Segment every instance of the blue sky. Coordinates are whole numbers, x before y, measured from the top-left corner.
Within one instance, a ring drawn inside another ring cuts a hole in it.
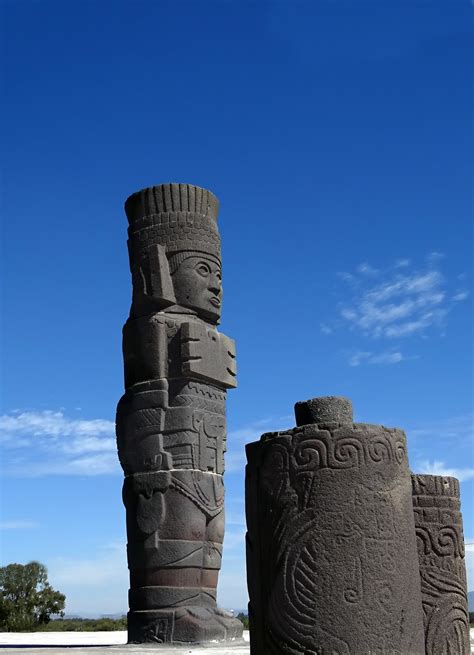
[[[122,392],[121,327],[127,315],[131,293],[126,246],[125,197],[141,187],[173,180],[208,187],[220,198],[225,290],[222,331],[238,341],[239,386],[228,399],[227,528],[219,597],[225,608],[246,606],[243,497],[244,444],[266,431],[293,426],[293,402],[319,395],[346,395],[353,400],[357,420],[406,428],[412,470],[453,474],[461,477],[466,541],[474,543],[474,478],[472,378],[471,77],[471,5],[467,2],[272,2],[44,1],[2,0],[6,111],[2,122],[5,159],[3,182],[3,378],[0,426],[2,483],[1,563],[38,559],[48,565],[52,585],[66,593],[69,613],[113,613],[127,609],[124,511],[121,501],[122,474],[116,457],[113,425],[115,406]],[[467,551],[470,589],[474,589],[474,546]]]

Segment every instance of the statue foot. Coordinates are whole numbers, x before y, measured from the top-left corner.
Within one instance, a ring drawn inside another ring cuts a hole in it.
[[[165,610],[144,610],[129,612],[128,619],[128,643],[202,643],[212,641],[227,641],[242,638],[243,626],[232,614],[216,607],[186,606]]]

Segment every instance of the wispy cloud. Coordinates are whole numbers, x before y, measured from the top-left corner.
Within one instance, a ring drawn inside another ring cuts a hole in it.
[[[469,291],[465,290],[459,290],[451,299],[455,302],[460,302],[466,300],[469,296]]]
[[[44,410],[42,411],[14,412],[0,416],[0,441],[4,447],[3,468],[4,473],[19,477],[37,477],[51,475],[81,475],[90,476],[112,474],[121,474],[117,453],[114,422],[104,419],[80,420],[66,416],[63,411]],[[244,445],[259,438],[265,431],[282,429],[293,418],[289,416],[280,416],[261,419],[230,431],[227,440],[226,473],[240,473],[244,471],[246,461]]]
[[[378,269],[377,269],[373,267],[367,262],[362,262],[357,268],[357,272],[363,275],[373,276],[378,274],[379,273]]]
[[[410,264],[410,260],[405,258],[401,259],[399,259],[395,262],[394,267],[395,268],[404,268],[409,266]]]
[[[26,530],[35,529],[39,527],[39,523],[37,521],[27,520],[12,520],[0,522],[0,530]]]
[[[328,335],[332,333],[333,331],[332,327],[325,323],[320,323],[320,329],[321,333]]]
[[[408,431],[411,439],[422,440],[428,442],[441,441],[456,444],[463,447],[474,442],[474,417],[471,413],[467,413],[433,421],[430,421],[408,427]]]
[[[449,285],[439,266],[443,257],[441,253],[433,252],[426,257],[424,266],[418,269],[412,268],[409,259],[398,259],[393,266],[385,270],[378,269],[365,262],[359,265],[354,272],[339,272],[338,275],[348,286],[351,296],[340,303],[339,312],[340,321],[352,330],[370,338],[400,339],[416,335],[425,336],[431,328],[442,326],[452,306],[452,302],[457,303],[466,299],[469,292],[465,289],[458,289],[455,293],[449,292]],[[329,329],[335,327],[327,322]],[[383,363],[394,363],[391,359]]]
[[[0,416],[0,441],[9,455],[5,468],[7,473],[25,477],[33,477],[47,475],[94,475],[119,472],[114,433],[115,423],[104,419],[87,420],[67,417],[63,411],[44,410],[41,411],[14,412]]]
[[[365,336],[390,338],[405,336],[418,332],[440,321],[445,315],[446,311],[442,306],[445,296],[443,289],[443,279],[439,271],[430,271],[421,274],[405,275],[397,275],[390,280],[366,289],[347,306],[341,308],[341,317],[350,323],[351,327],[359,329]]]
[[[463,468],[451,467],[447,465],[442,461],[436,461],[423,460],[417,468],[417,472],[425,474],[444,476],[448,476],[457,478],[462,482],[474,478],[474,468]]]
[[[264,432],[282,430],[286,428],[289,421],[293,421],[294,417],[291,415],[278,416],[270,417],[250,422],[246,425],[237,429],[230,430],[227,437],[228,445],[231,446],[235,444],[241,445],[253,441],[258,440]]]
[[[0,437],[4,440],[10,439],[17,435],[33,437],[46,437],[52,439],[58,438],[91,439],[114,434],[114,422],[102,419],[85,420],[66,417],[62,411],[44,410],[21,412],[17,411],[0,416]]]
[[[398,351],[389,351],[376,353],[369,351],[357,351],[351,355],[348,362],[350,366],[355,367],[365,364],[382,364],[386,365],[391,364],[396,364],[408,359],[413,359],[413,357],[407,357]]]
[[[239,473],[243,473],[246,463],[245,444],[259,440],[262,434],[269,431],[275,431],[284,429],[290,423],[295,420],[292,416],[287,415],[276,417],[269,417],[251,422],[240,428],[229,431],[227,438],[227,445],[228,449],[225,460],[226,474]]]

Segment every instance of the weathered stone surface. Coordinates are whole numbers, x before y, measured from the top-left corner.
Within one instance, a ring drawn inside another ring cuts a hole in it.
[[[117,406],[116,428],[119,456],[125,475],[123,498],[126,509],[130,582],[129,641],[157,643],[201,642],[236,638],[242,636],[242,624],[216,606],[216,590],[221,561],[224,532],[224,455],[226,448],[225,402],[227,389],[236,387],[235,343],[217,330],[222,300],[220,243],[217,227],[218,200],[209,192],[191,185],[167,184],[139,191],[126,201],[126,211],[129,221],[129,249],[133,288],[132,310],[123,330],[123,350],[125,370],[125,392]]]
[[[295,403],[295,411],[296,425],[298,426],[331,422],[348,423],[353,423],[353,413],[351,401],[347,398],[334,396],[329,396],[325,397],[319,397]]]
[[[459,482],[456,478],[430,475],[413,475],[412,479],[415,520],[421,580],[422,597],[425,625],[426,655],[446,655],[452,653],[458,655],[466,655],[470,654],[469,623],[464,546],[460,500]]]
[[[336,413],[324,412],[324,423],[304,425],[291,430],[263,435],[260,441],[247,445],[246,498],[247,527],[247,564],[252,655],[295,655],[299,654],[344,655],[375,653],[379,655],[421,655],[425,652],[420,584],[405,434],[400,430],[373,425],[348,423],[348,404],[333,402]],[[340,407],[345,405],[344,422],[338,422]]]

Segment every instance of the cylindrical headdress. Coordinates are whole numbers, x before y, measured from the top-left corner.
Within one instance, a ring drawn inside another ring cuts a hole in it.
[[[125,210],[129,223],[129,245],[131,262],[141,260],[150,246],[159,245],[164,247],[170,263],[182,261],[183,257],[177,253],[191,252],[204,253],[221,261],[220,239],[217,227],[217,219],[219,203],[217,198],[209,191],[200,187],[188,184],[163,184],[143,189],[131,195],[125,203]]]

